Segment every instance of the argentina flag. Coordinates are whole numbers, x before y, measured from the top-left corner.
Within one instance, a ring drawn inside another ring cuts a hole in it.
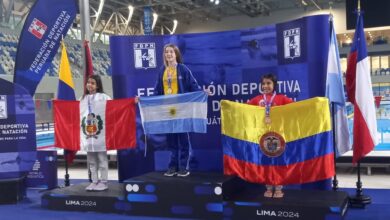
[[[339,156],[343,154],[351,149],[351,145],[349,141],[349,136],[348,123],[346,111],[346,105],[343,82],[342,77],[339,59],[339,54],[336,35],[334,28],[333,21],[332,17],[330,21],[331,32],[329,48],[328,57],[327,71],[326,86],[326,96],[333,105],[334,111],[332,112],[334,120],[333,130],[335,128],[335,142],[337,151],[335,155]]]
[[[174,95],[170,95],[146,97],[140,97],[139,102],[142,123],[144,128],[145,134],[181,133],[189,132],[202,133],[206,133],[207,129],[207,93],[201,91],[193,92]]]

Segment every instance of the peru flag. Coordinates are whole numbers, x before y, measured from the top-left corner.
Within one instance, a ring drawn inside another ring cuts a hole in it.
[[[370,74],[369,59],[367,55],[366,43],[363,25],[363,18],[360,12],[358,16],[355,34],[353,43],[351,47],[351,51],[348,57],[348,62],[346,78],[347,92],[349,101],[354,104],[354,114],[353,137],[353,163],[356,163],[372,150],[377,143],[376,137],[377,135],[377,124],[373,93]]]
[[[55,146],[61,148],[74,151],[83,150],[88,152],[112,150],[116,150],[130,148],[134,148],[136,144],[135,106],[134,99],[121,99],[117,100],[111,100],[95,102],[94,112],[86,113],[86,107],[78,101],[53,100],[55,131]]]

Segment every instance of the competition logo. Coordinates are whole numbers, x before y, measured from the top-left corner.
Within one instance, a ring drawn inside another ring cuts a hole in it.
[[[8,118],[7,105],[7,99],[6,95],[0,95],[0,119],[6,119]]]
[[[135,43],[133,44],[134,54],[134,64],[136,69],[141,69],[156,68],[156,60],[155,43]]]
[[[103,121],[99,115],[95,115],[94,113],[89,113],[88,115],[82,118],[82,122],[81,124],[82,130],[87,139],[92,138],[92,137],[96,139],[98,138],[98,136],[103,128]]]
[[[284,43],[284,58],[287,59],[293,59],[301,56],[300,36],[300,28],[296,28],[292,29],[286,30],[283,31]]]
[[[261,150],[266,156],[271,157],[277,157],[281,155],[285,150],[285,141],[283,137],[279,134],[275,132],[268,132],[261,136],[259,145]]]
[[[35,18],[34,19],[28,29],[29,32],[33,34],[33,35],[39,39],[43,39],[42,38],[45,33],[47,29],[47,27],[44,23],[39,20]]]
[[[36,160],[33,166],[33,169],[31,170],[35,171],[39,171],[39,170],[41,167],[40,161],[38,160]]]

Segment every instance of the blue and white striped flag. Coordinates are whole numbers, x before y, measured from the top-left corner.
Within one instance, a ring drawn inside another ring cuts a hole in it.
[[[142,123],[144,128],[145,134],[181,133],[189,132],[206,133],[207,129],[207,94],[203,91],[196,92],[173,95],[145,97],[140,97],[139,101]]]
[[[333,24],[333,20],[331,20],[331,32],[329,49],[328,58],[327,73],[326,88],[326,95],[330,101],[334,106],[335,111],[333,116],[335,124],[334,126],[335,132],[336,148],[337,150],[336,155],[339,156],[350,150],[351,146],[349,142],[349,134],[347,118],[346,111],[346,104],[343,83],[341,74],[341,70],[339,60],[339,54],[336,35]]]

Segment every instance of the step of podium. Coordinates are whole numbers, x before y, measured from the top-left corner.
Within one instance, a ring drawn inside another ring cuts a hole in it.
[[[26,177],[22,177],[20,178],[4,179],[0,179],[0,190],[1,194],[0,199],[0,204],[12,204],[16,203],[26,197],[26,186],[25,181],[26,183]]]
[[[162,172],[152,172],[147,174],[129,179],[124,181],[126,196],[126,200],[130,203],[132,208],[127,212],[129,215],[152,216],[178,218],[218,219],[222,218],[223,208],[222,184],[230,177],[225,177],[221,174],[213,173],[201,173],[193,172],[190,176],[184,177],[165,177]]]
[[[99,192],[89,192],[84,189],[91,183],[86,182],[67,187],[54,189],[46,192],[42,195],[41,202],[41,207],[54,210],[77,211],[89,211],[107,213],[125,213],[126,209],[130,209],[130,204],[125,201],[124,194],[124,185],[120,183],[108,182],[108,190]]]
[[[265,187],[260,185],[248,183],[238,178],[232,178],[223,184],[229,187],[229,191],[224,191],[224,219],[260,219],[275,220],[279,219],[320,220],[326,220],[330,219],[334,220],[343,219],[348,208],[348,193],[341,191],[300,190],[287,189],[283,189],[284,194],[284,198],[268,198],[264,197]]]

